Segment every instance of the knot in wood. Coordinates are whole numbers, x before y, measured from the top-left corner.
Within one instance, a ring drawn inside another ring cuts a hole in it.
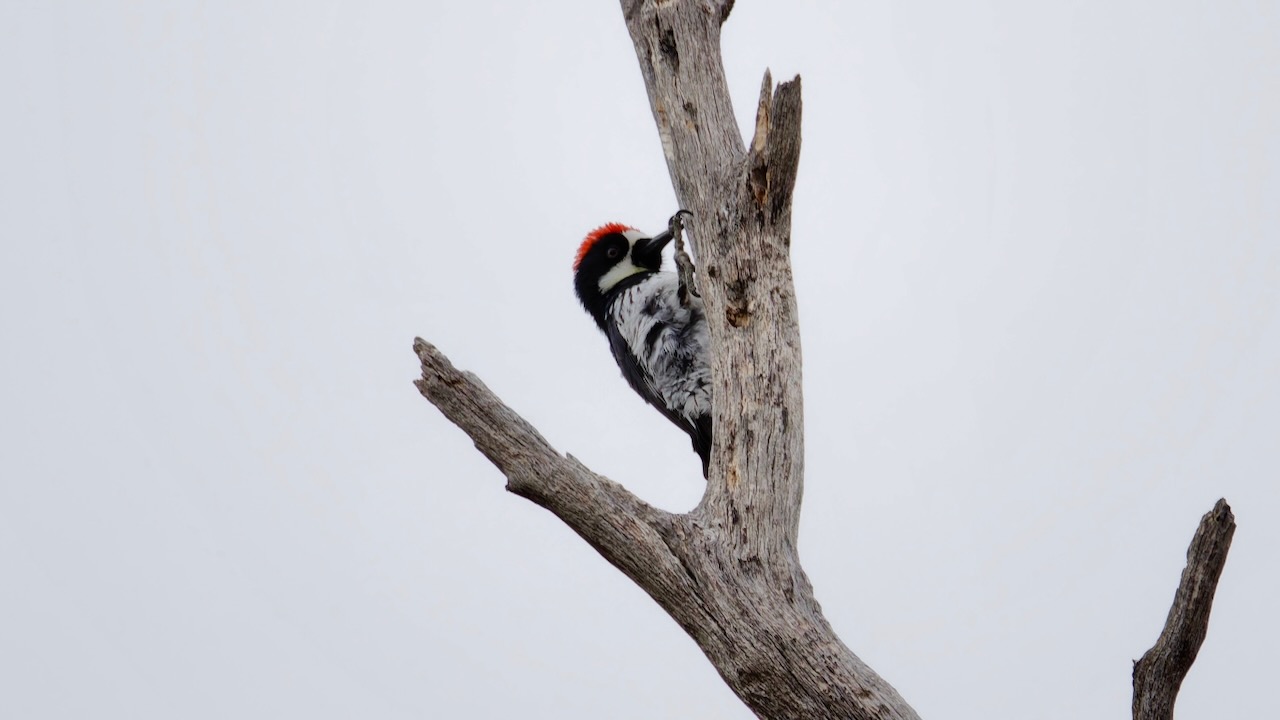
[[[736,302],[730,304],[726,309],[726,319],[732,327],[741,328],[745,326],[750,322],[752,314],[745,302]]]
[[[663,56],[671,66],[674,72],[678,74],[680,62],[677,46],[673,31],[670,27],[663,29],[659,37],[659,49]]]

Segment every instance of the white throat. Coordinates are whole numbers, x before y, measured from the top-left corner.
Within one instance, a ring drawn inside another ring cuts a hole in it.
[[[606,294],[625,279],[633,275],[648,271],[643,268],[637,266],[631,261],[630,253],[601,277],[598,284],[599,289],[602,294]]]

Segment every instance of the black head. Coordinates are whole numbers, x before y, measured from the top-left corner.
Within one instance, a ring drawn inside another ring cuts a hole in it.
[[[584,307],[603,330],[606,319],[609,296],[630,278],[661,270],[662,251],[673,235],[668,231],[651,238],[633,228],[613,222],[592,231],[580,246],[575,264],[575,290]]]

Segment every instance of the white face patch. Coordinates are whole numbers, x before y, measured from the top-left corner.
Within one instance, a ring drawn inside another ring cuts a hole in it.
[[[628,242],[627,255],[622,259],[600,278],[598,286],[601,293],[606,294],[619,283],[623,280],[635,274],[650,271],[635,265],[631,259],[631,251],[637,240],[645,237],[641,232],[630,230],[623,233]]]
[[[629,255],[612,268],[599,279],[599,288],[602,294],[606,294],[621,281],[630,276],[645,271],[633,264]]]

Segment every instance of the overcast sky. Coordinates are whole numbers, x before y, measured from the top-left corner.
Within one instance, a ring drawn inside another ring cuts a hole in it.
[[[531,420],[553,444],[666,509],[693,508],[704,486],[687,438],[631,393],[571,289],[570,262],[585,231],[614,219],[656,231],[676,206],[637,65],[617,2],[7,2],[0,3],[0,512],[0,710],[4,718],[751,718],[676,623],[551,515],[503,490],[504,480],[414,388],[413,336],[427,337]],[[800,552],[826,614],[846,642],[928,718],[1128,718],[1131,664],[1157,637],[1199,517],[1225,495],[1240,521],[1205,645],[1179,697],[1179,718],[1259,718],[1275,711],[1280,584],[1280,9],[1275,2],[740,2],[725,29],[724,58],[739,117],[747,124],[763,69],[804,78],[804,142],[795,206],[793,255],[804,342],[808,473]]]

